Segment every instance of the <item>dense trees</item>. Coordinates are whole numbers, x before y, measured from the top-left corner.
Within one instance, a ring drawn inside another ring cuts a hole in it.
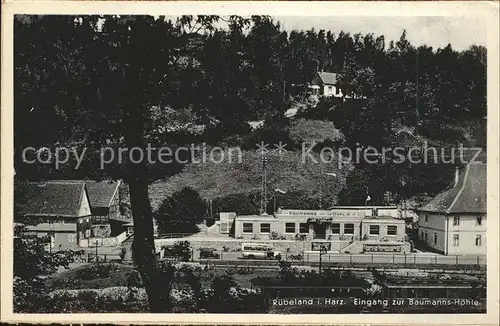
[[[338,72],[340,81],[346,89],[367,94],[367,101],[332,103],[325,101],[315,115],[316,119],[333,121],[345,136],[345,145],[354,146],[358,143],[379,147],[391,144],[397,126],[409,127],[416,134],[447,144],[455,144],[463,126],[475,135],[467,140],[484,146],[484,118],[486,114],[486,48],[474,45],[464,51],[456,51],[450,46],[436,50],[425,46],[415,47],[402,35],[400,40],[387,46],[383,36],[367,35],[328,31],[284,31],[270,17],[256,16],[246,19],[240,17],[184,16],[174,20],[148,16],[15,16],[15,160],[17,176],[22,179],[51,178],[122,178],[129,184],[131,205],[135,228],[134,254],[153,312],[169,311],[168,287],[163,288],[158,281],[163,275],[156,261],[153,242],[153,214],[149,203],[148,184],[154,179],[167,177],[178,172],[183,164],[151,164],[142,159],[138,164],[128,160],[100,169],[98,162],[101,146],[145,149],[148,144],[174,147],[189,143],[230,144],[252,146],[257,141],[287,137],[289,120],[283,115],[291,103],[292,90],[311,81],[317,70]],[[48,164],[23,164],[21,154],[27,146],[88,148],[80,170],[69,164],[62,170],[56,170]],[[357,167],[364,170],[350,180],[368,180],[364,173],[371,173],[379,194],[389,188],[404,193],[396,180],[417,173],[406,166]],[[251,132],[248,121],[266,121],[263,130]],[[227,29],[213,27],[216,21],[227,24]],[[193,126],[202,126],[201,133],[195,132]],[[392,178],[382,179],[380,171]],[[436,126],[448,132],[435,132]],[[439,168],[427,167],[436,172]]]
[[[206,216],[207,210],[207,206],[204,200],[203,201],[197,192],[190,188],[185,188],[180,191],[174,193],[170,196],[165,198],[160,205],[157,211],[155,211],[154,217],[158,225],[158,229],[160,233],[195,233],[199,231],[197,224],[202,223]]]

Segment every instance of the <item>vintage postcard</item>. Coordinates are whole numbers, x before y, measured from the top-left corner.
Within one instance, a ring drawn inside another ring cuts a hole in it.
[[[171,3],[23,2],[2,5],[1,218],[1,321],[46,323],[51,322],[294,324],[385,323],[494,324],[498,323],[498,224],[499,209],[498,2],[389,3],[339,2],[175,2]]]

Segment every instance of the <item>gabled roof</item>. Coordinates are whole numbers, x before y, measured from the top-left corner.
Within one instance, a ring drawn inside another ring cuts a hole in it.
[[[460,171],[457,184],[452,183],[449,187],[437,195],[428,203],[417,209],[418,211],[437,212],[448,214],[453,213],[486,213],[486,187],[487,183],[486,174],[486,164],[477,162],[467,164],[465,168]]]
[[[337,75],[336,73],[324,72],[317,72],[317,75],[324,84],[333,85],[337,83]]]
[[[120,181],[103,181],[99,182],[91,181],[86,181],[86,184],[90,201],[90,206],[93,208],[109,208],[113,199],[117,195],[120,185]]]
[[[46,216],[79,217],[79,209],[84,196],[87,196],[85,184],[84,182],[74,183],[52,182],[40,183],[29,183],[27,186],[27,197],[28,199],[23,206],[22,213],[27,215],[36,216]]]
[[[114,197],[117,195],[121,181],[116,181],[106,180],[102,181],[84,180],[57,180],[49,182],[72,184],[76,184],[85,183],[90,204],[91,208],[109,208]]]

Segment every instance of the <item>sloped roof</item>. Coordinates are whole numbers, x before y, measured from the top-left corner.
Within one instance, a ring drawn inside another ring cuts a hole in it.
[[[324,72],[319,72],[317,73],[322,82],[325,84],[333,85],[337,83],[337,75],[336,73]]]
[[[119,215],[114,215],[109,217],[110,220],[113,220],[121,222],[126,223],[132,222],[133,220],[125,216]]]
[[[91,208],[109,208],[112,200],[117,193],[121,182],[119,181],[103,180],[105,181],[81,180],[55,180],[50,182],[58,183],[75,184],[85,183],[90,204]]]
[[[29,183],[27,186],[27,194],[28,199],[24,205],[22,212],[23,214],[37,216],[51,216],[74,217],[79,217],[79,210],[82,199],[86,196],[86,192],[85,183],[81,182],[79,183],[47,182],[45,183]]]
[[[453,213],[486,213],[486,186],[487,182],[486,175],[486,164],[477,162],[468,164],[459,174],[459,179],[456,185],[452,184],[426,204],[417,209],[418,211],[439,212],[448,214]]]
[[[109,208],[112,200],[117,193],[120,185],[120,181],[103,181],[99,182],[91,181],[87,181],[86,184],[88,192],[91,207],[94,208],[98,207]]]

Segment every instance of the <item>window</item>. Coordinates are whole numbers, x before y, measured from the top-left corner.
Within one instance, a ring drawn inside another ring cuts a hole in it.
[[[454,247],[458,247],[459,245],[459,236],[458,234],[454,234],[453,237],[453,245]]]
[[[107,223],[108,221],[108,217],[106,216],[102,216],[98,215],[100,216],[93,216],[93,222],[97,224],[103,223]]]
[[[299,232],[302,233],[309,233],[309,225],[306,223],[300,223],[299,226]]]
[[[453,219],[453,225],[456,226],[460,225],[460,220],[459,216],[455,216]]]
[[[429,240],[428,239],[428,233],[426,232],[424,233],[425,237],[425,241]]]
[[[476,237],[475,242],[476,246],[481,246],[481,235],[476,235]]]
[[[422,231],[420,235],[420,239],[422,239],[423,241],[424,237],[424,232]]]
[[[261,223],[260,226],[260,232],[263,233],[270,233],[270,224],[268,223]]]
[[[434,244],[437,244],[437,233],[434,233]]]
[[[334,234],[340,234],[340,224],[338,223],[333,223],[331,226],[331,233]]]
[[[369,228],[369,234],[372,235],[378,235],[379,233],[379,229],[380,229],[379,225],[370,225]]]
[[[354,224],[344,224],[344,234],[354,234]]]
[[[392,225],[388,225],[390,226],[387,226],[387,235],[397,235],[397,226]]]
[[[252,233],[253,231],[253,224],[251,223],[243,223],[243,233]]]
[[[295,223],[285,223],[285,233],[295,233]]]
[[[478,226],[482,225],[482,218],[483,217],[479,216],[477,217],[476,218],[476,225]]]
[[[72,242],[70,243],[76,242],[76,234],[68,234],[68,242]]]
[[[220,232],[228,232],[228,224],[225,222],[221,223],[220,224]]]
[[[425,222],[428,222],[428,215],[429,214],[425,213]]]

